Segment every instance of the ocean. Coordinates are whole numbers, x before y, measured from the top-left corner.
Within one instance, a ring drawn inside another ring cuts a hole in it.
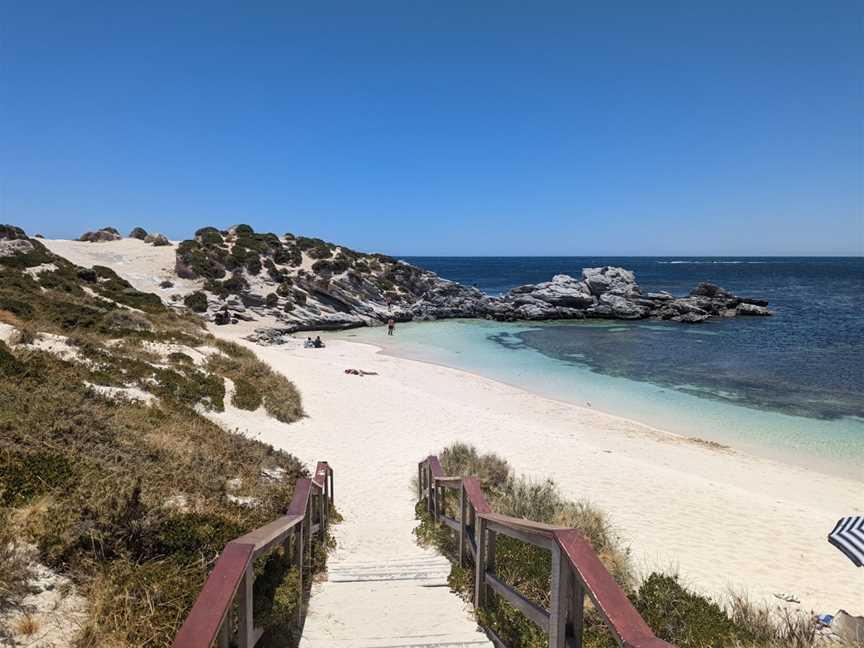
[[[666,290],[675,295],[685,295],[701,281],[711,281],[740,295],[768,299],[775,317],[725,319],[694,325],[652,321],[603,321],[512,323],[466,320],[399,325],[396,336],[387,339],[380,329],[353,330],[343,336],[382,345],[388,353],[468,370],[539,393],[627,417],[669,431],[716,442],[756,454],[864,480],[864,258],[535,257],[404,257],[406,261],[494,295],[521,284],[546,281],[559,272],[579,277],[583,267],[613,265],[632,269],[644,291]]]

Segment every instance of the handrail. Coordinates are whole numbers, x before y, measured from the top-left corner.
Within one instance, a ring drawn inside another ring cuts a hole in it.
[[[475,565],[475,588],[473,600],[476,609],[483,609],[489,597],[498,594],[521,611],[549,636],[549,648],[582,648],[584,600],[587,594],[621,648],[675,648],[670,644],[657,638],[603,564],[589,543],[578,530],[555,526],[492,512],[477,478],[445,476],[438,457],[430,456],[418,463],[418,500],[425,500],[428,511],[435,521],[454,529],[458,536],[458,558],[460,566],[465,566],[468,555],[473,557]],[[496,571],[496,538],[499,533],[550,550],[552,559],[550,609],[546,610],[502,581]],[[459,490],[459,520],[446,514],[446,492]],[[507,647],[492,629],[486,627],[486,632],[498,648]]]
[[[297,566],[299,573],[299,593],[301,602],[311,565],[311,539],[314,529],[320,533],[323,541],[328,526],[329,510],[333,503],[333,471],[327,462],[319,462],[313,479],[305,478],[297,480],[292,500],[284,515],[228,543],[221,553],[173,643],[173,648],[208,648],[217,641],[220,648],[227,648],[234,641],[239,648],[253,648],[263,633],[263,629],[255,626],[252,595],[255,576],[253,566],[255,559],[281,544],[290,552],[292,564]],[[230,613],[235,601],[238,608],[237,615],[238,627],[235,634]],[[298,625],[302,625],[302,603],[298,608]]]

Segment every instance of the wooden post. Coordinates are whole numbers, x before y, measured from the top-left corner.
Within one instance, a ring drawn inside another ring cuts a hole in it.
[[[238,642],[239,648],[252,648],[254,643],[253,593],[254,573],[252,561],[247,566],[243,581],[238,592],[238,613],[239,619]]]
[[[566,633],[566,637],[571,640],[571,645],[575,648],[582,648],[584,624],[584,616],[585,590],[581,582],[577,579],[573,569],[567,564],[566,572],[568,583],[569,602],[567,616]]]
[[[326,544],[327,522],[327,499],[326,494],[322,488],[319,498],[320,516],[320,535],[322,544]]]
[[[446,486],[442,483],[439,488],[440,488],[440,506],[436,507],[438,513],[439,521],[441,517],[446,516],[446,498],[447,490]]]
[[[422,501],[423,497],[423,473],[422,464],[418,464],[418,477],[417,475],[418,483],[418,501]]]
[[[487,543],[485,564],[486,562],[485,571],[488,573],[496,574],[496,558],[497,532],[487,530]],[[487,604],[491,601],[491,597],[495,595],[493,591],[489,586],[485,584],[485,577],[484,579],[484,584],[485,592],[484,596]]]
[[[302,627],[302,606],[304,587],[304,563],[305,559],[304,552],[304,541],[305,535],[304,528],[304,522],[301,521],[297,528],[294,540],[294,556],[298,571],[298,600],[299,602],[297,612],[297,628]]]
[[[465,562],[466,526],[466,497],[464,485],[460,484],[460,509],[459,520],[460,522],[458,548],[459,564],[460,568],[465,566]]]
[[[229,648],[232,620],[232,614],[230,606],[228,611],[220,629],[218,637],[218,648]]]
[[[486,532],[485,522],[482,517],[476,517],[475,530],[476,553],[475,560],[475,596],[474,598],[475,608],[478,612],[483,608],[485,601],[485,576],[486,568],[485,564],[486,558],[485,538]]]
[[[427,462],[425,470],[426,478],[427,500],[427,508],[430,515],[434,515],[434,507],[433,494],[434,486],[433,481],[431,475],[431,468]]]
[[[561,549],[556,545],[552,551],[551,562],[551,593],[549,628],[549,648],[565,648],[566,626],[568,616],[569,601],[568,582],[566,567],[561,558]]]

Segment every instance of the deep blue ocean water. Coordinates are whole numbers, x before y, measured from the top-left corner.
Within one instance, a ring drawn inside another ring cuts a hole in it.
[[[508,335],[496,338],[502,346],[524,345],[554,358],[584,365],[595,371],[689,391],[701,397],[725,399],[740,405],[774,409],[784,413],[827,419],[849,416],[864,417],[864,258],[769,258],[533,257],[409,257],[405,260],[463,284],[473,285],[490,294],[498,294],[518,285],[550,280],[554,274],[563,273],[579,277],[583,267],[613,265],[633,269],[643,290],[666,290],[675,295],[685,295],[701,281],[712,281],[740,295],[768,299],[777,316],[769,318],[739,318],[694,325],[660,322],[624,323],[612,328],[572,325],[544,326],[516,334],[517,341]]]

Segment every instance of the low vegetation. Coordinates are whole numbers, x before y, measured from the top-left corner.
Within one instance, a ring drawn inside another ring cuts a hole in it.
[[[439,456],[445,475],[474,476],[479,479],[494,512],[580,530],[593,547],[604,564],[658,637],[682,648],[810,648],[816,644],[815,625],[811,616],[776,610],[751,604],[745,596],[731,596],[722,603],[687,589],[674,575],[652,573],[639,583],[630,564],[629,555],[605,515],[584,501],[575,502],[564,498],[552,480],[536,482],[515,476],[506,460],[494,454],[481,454],[473,446],[457,443],[442,450]],[[496,552],[496,572],[503,581],[536,603],[548,609],[550,603],[551,559],[548,551],[499,534]],[[506,644],[515,648],[543,648],[549,644],[545,634],[523,614],[500,597],[492,595],[486,607],[477,613],[479,623],[495,632]],[[435,524],[421,501],[416,508],[419,523],[414,532],[421,544],[435,547],[454,562],[448,583],[452,590],[470,602],[474,599],[474,566],[459,568],[455,535],[445,526]],[[588,648],[614,648],[617,644],[590,603],[586,606],[584,644]],[[449,498],[447,514],[458,519],[458,498]]]
[[[0,609],[16,605],[27,590],[30,573],[25,547],[32,547],[38,561],[69,577],[89,602],[89,617],[77,640],[77,646],[169,646],[224,543],[280,515],[292,497],[295,481],[309,472],[294,456],[264,444],[226,431],[205,418],[208,412],[225,409],[225,378],[235,380],[234,403],[250,410],[262,404],[270,416],[289,423],[303,415],[299,394],[287,378],[270,370],[245,348],[209,337],[195,316],[165,307],[156,296],[139,292],[106,268],[82,269],[53,254],[15,228],[1,235],[30,243],[0,258],[0,321],[18,330],[14,347],[0,341]],[[270,590],[257,592],[256,605],[276,609],[270,617],[275,624],[299,604],[287,597],[289,573]],[[39,338],[51,339],[53,352],[39,344]],[[317,548],[319,566],[326,552]]]
[[[264,306],[289,312],[306,306],[306,294],[291,288],[295,282],[306,284],[316,281],[324,282],[343,276],[370,294],[377,292],[381,301],[397,302],[402,299],[402,290],[416,287],[418,269],[399,263],[394,259],[381,254],[365,254],[316,238],[255,232],[249,225],[236,225],[228,231],[207,227],[197,230],[194,238],[180,243],[177,250],[177,272],[181,277],[205,279],[203,290],[222,300],[232,295],[240,296],[246,306]],[[192,311],[203,312],[207,309],[206,295],[202,292],[186,297],[186,304]],[[263,279],[266,287],[259,285]],[[276,290],[270,288],[275,282]]]

